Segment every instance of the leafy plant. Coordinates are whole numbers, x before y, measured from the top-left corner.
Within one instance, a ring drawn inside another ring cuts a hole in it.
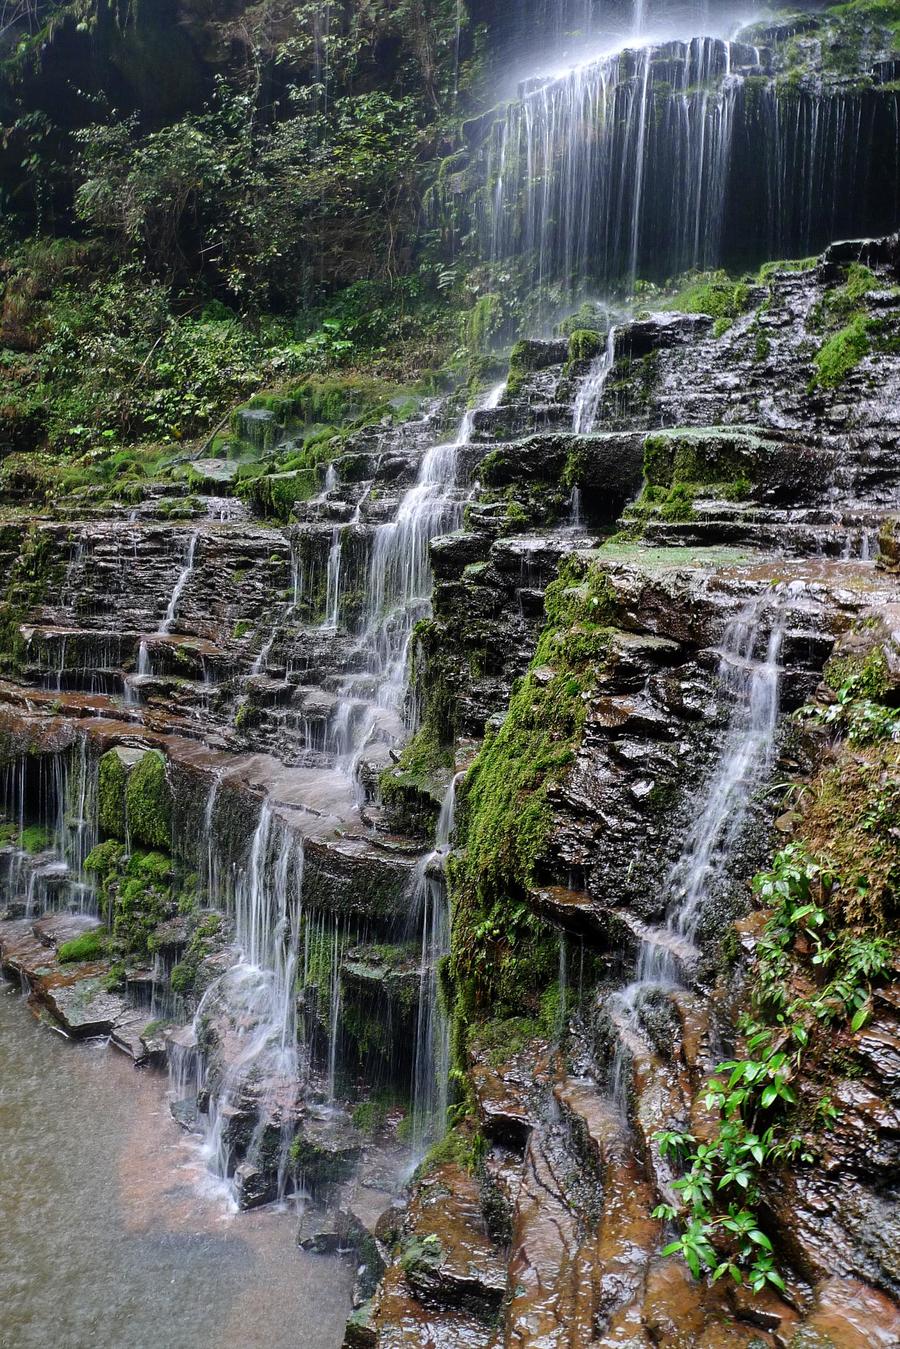
[[[819,1026],[848,1023],[851,1031],[861,1030],[870,1015],[871,986],[886,974],[892,957],[892,944],[883,937],[837,930],[829,915],[829,900],[841,881],[827,865],[810,856],[802,844],[792,843],[778,853],[770,870],[759,874],[752,884],[760,902],[771,909],[757,950],[758,968],[751,1012],[741,1020],[743,1055],[721,1063],[706,1087],[705,1108],[719,1112],[720,1123],[712,1138],[699,1142],[693,1135],[663,1130],[655,1136],[662,1156],[672,1159],[684,1173],[673,1185],[682,1203],[680,1212],[670,1205],[659,1205],[654,1216],[683,1222],[682,1232],[663,1249],[665,1255],[681,1254],[696,1278],[707,1272],[715,1281],[725,1275],[758,1291],[768,1284],[784,1289],[770,1240],[757,1213],[763,1176],[784,1164],[814,1161],[814,1143],[799,1120],[796,1079]],[[792,996],[791,974],[801,946],[820,984],[813,991]],[[816,1106],[813,1125],[831,1128],[838,1114],[826,1096]]]

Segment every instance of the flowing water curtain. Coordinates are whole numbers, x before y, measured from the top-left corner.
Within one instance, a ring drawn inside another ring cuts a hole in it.
[[[729,45],[709,38],[677,45],[673,58],[661,61],[652,47],[622,52],[606,60],[576,68],[566,77],[523,88],[521,99],[510,104],[505,118],[495,126],[487,154],[487,189],[482,197],[481,246],[495,263],[516,255],[525,259],[535,284],[560,283],[573,291],[586,282],[634,281],[663,229],[667,235],[665,269],[678,270],[693,265],[711,265],[716,260],[726,192],[734,102],[739,81],[728,75]]]
[[[628,50],[576,68],[562,78],[527,82],[493,127],[483,153],[483,186],[478,197],[480,249],[495,265],[518,259],[530,284],[571,294],[593,288],[632,287],[637,278],[661,281],[686,270],[803,254],[834,236],[877,222],[889,227],[897,197],[896,131],[899,124],[897,91],[809,91],[763,75],[757,48],[712,38]],[[893,146],[883,182],[876,179],[877,146]]]

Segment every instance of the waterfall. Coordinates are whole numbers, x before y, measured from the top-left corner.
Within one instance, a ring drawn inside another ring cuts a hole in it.
[[[411,886],[411,920],[421,931],[419,993],[412,1089],[412,1145],[414,1159],[421,1160],[429,1145],[439,1140],[445,1132],[448,1103],[450,1053],[449,1022],[440,992],[440,966],[450,950],[450,914],[442,869],[451,844],[455,821],[456,790],[462,774],[452,780],[443,800],[438,820],[434,850],[418,863]]]
[[[765,779],[772,762],[779,708],[780,657],[785,617],[778,601],[773,615],[771,595],[765,593],[748,603],[727,627],[720,652],[719,677],[723,691],[734,703],[721,754],[701,796],[684,844],[665,884],[666,918],[663,928],[643,928],[633,981],[613,996],[612,1011],[620,1020],[626,1045],[620,1043],[613,1069],[614,1093],[623,1100],[628,1035],[634,1030],[643,997],[652,989],[668,990],[682,987],[682,972],[697,956],[695,941],[705,907],[732,858],[743,831],[754,792]],[[764,637],[763,625],[770,617],[769,637]]]
[[[594,429],[600,414],[605,387],[615,362],[616,326],[611,324],[608,332],[604,350],[596,359],[588,375],[582,382],[576,398],[573,420],[573,428],[576,434],[590,434]]]
[[[460,454],[470,441],[476,411],[497,407],[506,385],[501,384],[465,413],[454,440],[428,448],[422,459],[416,482],[404,495],[393,520],[377,527],[368,565],[365,618],[358,644],[364,670],[363,680],[354,675],[342,688],[334,721],[333,742],[340,766],[354,778],[360,757],[377,730],[395,742],[403,736],[402,712],[406,693],[409,646],[415,624],[429,613],[432,589],[429,547],[432,539],[460,527],[465,502],[459,481]],[[359,696],[360,681],[373,691],[365,699]]]
[[[303,894],[304,852],[302,841],[278,819],[268,799],[263,799],[249,851],[242,864],[223,865],[215,852],[212,829],[221,782],[217,777],[211,785],[204,814],[205,853],[204,870],[211,905],[232,914],[238,959],[207,988],[196,1010],[189,1050],[171,1055],[173,1095],[209,1091],[203,1150],[214,1172],[223,1177],[233,1174],[238,1147],[234,1132],[241,1120],[252,1120],[251,1137],[243,1149],[246,1169],[270,1162],[274,1136],[278,1144],[277,1193],[283,1195],[287,1172],[287,1150],[295,1126],[301,1067],[298,1049],[296,984]]]
[[[189,538],[184,561],[172,590],[165,615],[157,631],[156,636],[165,636],[170,633],[180,599],[187,585],[194,568],[199,533],[194,531]],[[149,641],[145,637],[140,640],[135,676],[126,676],[124,684],[124,700],[126,705],[134,706],[139,702],[134,685],[134,679],[141,679],[151,676],[153,672]]]
[[[221,859],[213,842],[221,781],[211,783],[204,814],[201,866],[211,906],[233,916],[238,959],[204,993],[185,1044],[175,1043],[172,1055],[172,1092],[200,1092],[208,1098],[204,1149],[214,1171],[227,1178],[241,1156],[239,1183],[257,1165],[269,1177],[273,1145],[287,1147],[304,1081],[304,1061],[325,1033],[325,1097],[334,1104],[339,1091],[342,1026],[342,964],[351,933],[347,923],[323,911],[301,920],[303,850],[265,798],[245,857]],[[402,738],[409,645],[415,623],[429,611],[432,585],[428,548],[432,538],[461,524],[465,500],[459,460],[472,435],[478,409],[497,407],[505,386],[501,385],[465,414],[454,439],[430,447],[423,456],[415,484],[402,496],[394,520],[377,527],[368,564],[368,601],[351,667],[362,672],[347,677],[333,720],[329,749],[338,767],[355,778],[356,762],[375,733],[390,741]],[[441,809],[435,849],[417,868],[410,898],[410,927],[421,940],[420,989],[413,1088],[413,1133],[417,1150],[443,1133],[446,1118],[449,1068],[449,1030],[438,989],[440,962],[449,950],[449,912],[440,867],[453,831],[454,782]],[[327,626],[336,630],[340,619],[340,546],[344,526],[334,530],[329,568]],[[302,930],[301,986],[318,990],[301,1057],[297,1034],[297,980]],[[191,547],[169,609],[173,616],[195,556]],[[303,584],[298,550],[291,542],[295,598]],[[358,523],[367,493],[363,494],[350,525]],[[287,1153],[279,1163],[279,1185],[283,1188]]]
[[[806,255],[834,238],[891,228],[887,197],[869,184],[868,159],[873,143],[894,146],[898,97],[892,92],[870,103],[862,90],[821,93],[794,88],[765,75],[760,51],[751,45],[708,36],[656,45],[631,45],[576,66],[560,77],[528,80],[493,127],[481,152],[482,187],[475,203],[481,256],[498,265],[517,258],[530,285],[560,287],[568,293],[633,286],[636,277],[662,281],[690,268],[738,266],[765,258]]]
[[[190,535],[184,564],[174,586],[163,622],[158,631],[161,636],[169,633],[175,618],[178,604],[187,584],[194,567],[198,536],[196,532]]]
[[[342,538],[342,529],[338,526],[332,530],[332,539],[328,557],[326,581],[326,607],[323,627],[336,630],[339,625],[341,588]]]
[[[14,901],[23,903],[26,917],[38,911],[61,909],[83,913],[96,913],[96,895],[91,879],[83,865],[98,841],[98,758],[90,752],[87,736],[79,735],[73,747],[45,757],[16,756],[5,765],[0,780],[0,809],[3,817],[15,830],[13,849],[4,860],[6,889]]]

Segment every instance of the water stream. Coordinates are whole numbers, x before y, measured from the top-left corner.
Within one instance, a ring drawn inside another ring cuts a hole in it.
[[[238,959],[209,986],[198,1007],[192,1029],[172,1055],[173,1094],[178,1101],[203,1093],[209,1105],[201,1118],[205,1153],[214,1172],[223,1178],[234,1175],[236,1156],[242,1155],[240,1184],[261,1165],[270,1173],[273,1149],[278,1153],[276,1197],[282,1197],[288,1179],[287,1152],[313,1059],[312,1045],[301,1055],[297,1034],[297,975],[299,971],[304,869],[302,837],[277,815],[264,795],[248,856],[228,866],[209,841],[203,861],[211,905],[232,915]],[[466,412],[454,440],[430,447],[423,456],[415,484],[402,497],[393,520],[377,527],[369,554],[366,610],[357,638],[357,672],[347,680],[339,696],[331,745],[331,767],[319,771],[322,778],[337,769],[359,799],[356,765],[375,736],[398,743],[410,728],[404,715],[410,643],[415,623],[430,611],[432,580],[428,549],[432,539],[459,526],[466,500],[459,459],[471,436],[476,408]],[[444,1129],[449,1056],[448,1028],[438,993],[438,964],[449,948],[449,915],[442,879],[433,875],[451,839],[453,787],[440,817],[436,850],[420,863],[410,894],[409,930],[421,939],[421,981],[413,1089],[414,1146],[420,1150]],[[337,926],[328,943],[333,967],[328,1003],[325,1093],[330,1104],[336,1101],[339,1071],[341,998],[340,962],[346,938]],[[340,622],[342,529],[335,529],[330,550],[326,626],[336,630]],[[213,840],[220,781],[212,779],[205,814],[205,837]],[[168,609],[173,615],[193,563],[192,547]],[[207,1022],[217,1025],[219,1045],[211,1055],[204,1047]],[[496,407],[505,386],[501,384],[476,406]],[[240,1120],[253,1119],[251,1144],[242,1144]],[[352,523],[360,520],[364,494]]]
[[[156,636],[167,636],[171,632],[180,600],[194,570],[199,533],[195,531],[189,537],[185,558],[172,590],[164,617],[157,631]],[[149,642],[145,637],[140,640],[134,679],[143,679],[153,674],[152,661]],[[133,679],[125,679],[124,695],[126,704],[133,705],[139,701],[134,685]]]
[[[604,349],[596,358],[587,376],[581,383],[576,399],[573,418],[573,429],[576,434],[589,434],[594,430],[602,409],[604,391],[615,362],[616,325],[610,324]]]
[[[716,764],[699,799],[682,848],[665,884],[665,925],[642,928],[633,979],[612,997],[612,1012],[621,1032],[612,1075],[615,1095],[624,1103],[629,1037],[638,1026],[641,1003],[653,989],[665,992],[682,987],[699,955],[696,941],[706,906],[734,856],[756,791],[765,780],[773,759],[779,709],[780,659],[785,617],[780,596],[765,592],[747,603],[727,627],[720,652],[719,679],[723,695],[733,704],[725,738]]]
[[[440,966],[450,950],[450,913],[443,869],[451,846],[455,822],[456,794],[459,776],[451,781],[442,803],[436,830],[435,849],[419,862],[413,879],[410,919],[421,934],[419,992],[412,1091],[412,1148],[414,1161],[421,1160],[429,1145],[443,1136],[447,1124],[450,1054],[450,1025],[440,988]]]

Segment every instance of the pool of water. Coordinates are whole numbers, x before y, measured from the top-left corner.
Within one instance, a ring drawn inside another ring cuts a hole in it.
[[[307,1255],[296,1246],[297,1215],[270,1210],[233,1214],[205,1176],[195,1148],[169,1117],[164,1080],[158,1073],[135,1069],[126,1057],[102,1042],[72,1043],[35,1021],[17,990],[0,979],[0,1344],[15,1349],[88,1349],[252,1349],[339,1349],[349,1308],[352,1268],[337,1259]]]

